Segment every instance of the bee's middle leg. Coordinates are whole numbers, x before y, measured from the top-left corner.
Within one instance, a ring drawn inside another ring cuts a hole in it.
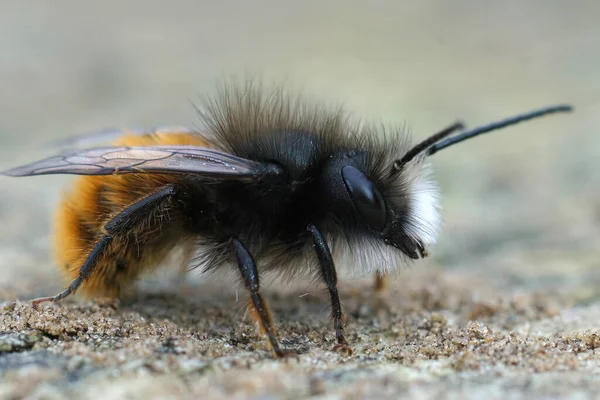
[[[337,274],[331,253],[325,240],[318,228],[311,224],[307,229],[312,234],[313,242],[319,260],[321,277],[326,285],[329,293],[332,310],[332,317],[336,334],[337,345],[334,347],[334,351],[338,351],[352,355],[352,350],[346,339],[344,330],[345,320],[341,304],[337,287]]]
[[[265,333],[269,341],[270,346],[277,357],[282,358],[288,356],[296,356],[295,353],[282,350],[277,339],[277,333],[267,304],[260,291],[259,276],[254,260],[249,252],[241,242],[237,238],[233,238],[232,240],[239,269],[246,287],[250,293],[251,303],[249,306],[260,326],[260,330]]]

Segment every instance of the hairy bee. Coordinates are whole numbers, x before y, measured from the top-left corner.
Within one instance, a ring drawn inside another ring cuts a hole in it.
[[[34,304],[62,299],[78,291],[88,295],[117,296],[142,273],[157,267],[175,248],[182,249],[187,261],[206,271],[230,267],[239,273],[249,293],[249,308],[277,357],[289,354],[281,349],[267,303],[260,291],[259,272],[275,271],[286,276],[305,271],[319,277],[328,289],[338,350],[351,351],[344,334],[344,318],[337,288],[338,271],[356,275],[375,274],[378,288],[384,287],[384,278],[412,260],[426,256],[428,247],[436,241],[440,226],[437,189],[426,158],[447,147],[486,132],[551,113],[572,111],[567,105],[545,108],[451,136],[464,127],[458,122],[413,146],[404,131],[353,122],[342,108],[332,108],[291,95],[279,88],[269,92],[253,84],[224,86],[214,97],[208,97],[199,111],[204,130],[140,131],[116,139],[112,146],[72,151],[3,172],[11,176],[29,176],[47,174],[82,174],[59,206],[54,235],[57,262],[70,284],[56,296],[34,300]]]

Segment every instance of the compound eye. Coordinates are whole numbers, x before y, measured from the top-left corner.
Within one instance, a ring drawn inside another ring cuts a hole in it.
[[[368,177],[362,172],[356,168],[351,166],[344,166],[342,169],[342,176],[348,193],[354,205],[359,212],[368,224],[380,232],[385,229],[387,221],[387,211],[385,201],[379,191]]]

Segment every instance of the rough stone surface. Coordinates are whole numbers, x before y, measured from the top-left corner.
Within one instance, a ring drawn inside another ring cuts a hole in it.
[[[334,101],[343,100],[359,113],[399,123],[407,122],[418,139],[461,117],[471,126],[558,101],[574,102],[576,113],[525,124],[441,153],[432,160],[443,191],[444,231],[430,258],[409,267],[382,298],[373,297],[370,279],[340,281],[340,290],[348,318],[347,333],[355,353],[348,357],[330,351],[335,343],[326,294],[307,280],[287,284],[266,280],[265,294],[271,304],[283,346],[300,352],[299,360],[275,361],[244,313],[244,290],[223,277],[202,283],[192,272],[183,284],[165,270],[139,284],[138,290],[125,300],[71,300],[34,309],[27,300],[56,293],[63,287],[51,259],[49,230],[54,206],[70,177],[0,178],[0,399],[159,399],[182,398],[240,399],[345,398],[475,399],[596,398],[600,392],[600,168],[599,51],[599,2],[580,2],[576,7],[545,1],[491,3],[474,1],[374,2],[215,2],[129,2],[131,13],[115,0],[92,3],[67,0],[56,4],[0,1],[0,114],[0,169],[54,153],[43,143],[98,128],[196,122],[186,99],[211,88],[216,77],[257,70],[267,77],[290,77],[295,85]]]

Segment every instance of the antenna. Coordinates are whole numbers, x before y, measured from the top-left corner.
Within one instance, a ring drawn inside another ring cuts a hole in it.
[[[399,171],[406,164],[412,160],[416,156],[429,148],[436,143],[450,135],[456,131],[464,129],[464,126],[462,122],[456,122],[456,123],[429,137],[416,145],[403,156],[401,160],[396,160],[394,164],[394,170]]]
[[[563,112],[569,112],[573,111],[573,107],[570,105],[557,105],[536,110],[526,113],[514,116],[500,121],[494,122],[484,126],[478,127],[453,137],[448,138],[442,141],[436,141],[427,151],[427,155],[430,156],[445,148],[482,134],[533,119],[543,116]],[[407,155],[412,151],[411,149]]]

